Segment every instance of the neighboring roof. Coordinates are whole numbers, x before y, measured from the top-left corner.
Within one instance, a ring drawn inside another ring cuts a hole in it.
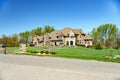
[[[24,44],[28,43],[25,41],[27,40],[20,40],[19,43]]]

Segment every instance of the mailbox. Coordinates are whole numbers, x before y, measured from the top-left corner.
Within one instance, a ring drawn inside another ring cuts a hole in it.
[[[6,42],[2,42],[2,47],[5,48],[6,46]]]
[[[2,42],[0,42],[2,48],[4,48],[4,54],[6,54],[6,42],[4,41]]]

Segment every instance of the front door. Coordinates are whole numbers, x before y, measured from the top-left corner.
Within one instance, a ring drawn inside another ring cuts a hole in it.
[[[57,45],[56,41],[55,43],[55,47]]]
[[[73,45],[73,41],[70,41],[70,45]]]

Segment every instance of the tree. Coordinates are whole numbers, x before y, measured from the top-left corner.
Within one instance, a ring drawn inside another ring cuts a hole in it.
[[[43,34],[42,32],[43,35],[47,33],[49,33],[55,30],[54,27],[52,27],[48,25],[46,25],[43,29]]]
[[[42,28],[41,27],[37,27],[36,29],[31,30],[31,36],[35,36],[36,35],[41,36],[42,34]]]
[[[99,33],[97,29],[95,27],[92,32],[92,36],[94,40],[93,41],[93,45],[95,46],[99,40]]]
[[[26,32],[22,32],[18,35],[20,36],[20,40],[24,39],[25,40],[28,42],[28,39],[30,35],[30,32],[28,31],[24,31]]]
[[[19,39],[17,34],[13,34],[12,36],[8,36],[4,35],[1,37],[0,42],[5,41],[6,42],[8,47],[15,47],[19,46]]]
[[[92,33],[94,40],[95,44],[98,43],[98,40],[102,45],[107,46],[112,46],[113,42],[115,45],[117,35],[118,29],[115,24],[104,24],[102,25],[101,25],[97,28],[96,29],[94,28],[92,32]],[[112,43],[112,44],[111,45],[111,43]]]
[[[12,46],[16,46],[15,47],[19,46],[19,39],[18,34],[13,34],[11,38],[12,42]]]
[[[24,39],[25,35],[24,36],[24,32],[21,32],[20,34],[19,32],[20,40]]]
[[[119,29],[117,35],[116,39],[116,43],[118,48],[120,47],[120,31]]]

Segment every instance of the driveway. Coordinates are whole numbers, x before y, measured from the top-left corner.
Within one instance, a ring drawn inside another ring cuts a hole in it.
[[[83,60],[64,59],[62,58],[44,57],[26,56],[8,55],[6,55],[0,54],[0,80],[120,80],[120,64],[118,63],[103,62]]]

